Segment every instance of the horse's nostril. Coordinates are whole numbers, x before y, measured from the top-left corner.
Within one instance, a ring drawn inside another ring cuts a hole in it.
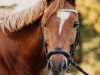
[[[65,60],[63,61],[62,70],[66,70],[67,69],[67,65]]]
[[[48,69],[51,70],[53,66],[52,67],[52,63],[50,59],[48,62]]]
[[[59,71],[56,69],[52,69],[53,72],[56,73]]]

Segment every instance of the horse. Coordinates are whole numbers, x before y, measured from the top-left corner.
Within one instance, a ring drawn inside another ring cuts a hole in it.
[[[80,69],[74,62],[72,58],[71,59],[70,54],[73,55],[73,52],[70,50],[75,50],[75,48],[77,45],[79,40],[78,33],[78,28],[79,28],[77,12],[75,9],[75,0],[46,0],[46,8],[44,2],[42,4],[40,3],[37,4],[41,6],[40,7],[27,9],[9,16],[2,15],[4,16],[1,18],[0,25],[1,29],[0,30],[0,75],[49,75],[65,75],[67,70],[68,70],[68,65],[71,64],[79,68]],[[40,16],[36,16],[35,19],[33,17],[35,16],[34,13],[37,14],[37,11],[35,12],[30,9],[38,10],[38,15]],[[87,75],[89,74],[84,73],[82,69],[81,69],[84,74]],[[40,2],[43,0],[39,0]],[[28,18],[25,17],[27,16]]]
[[[44,12],[44,13],[41,24],[42,26],[43,44],[44,46],[47,59],[49,75],[66,75],[66,72],[68,72],[68,69],[70,64],[72,65],[80,71],[85,75],[89,75],[87,73],[74,62],[73,57],[76,47],[77,46],[78,46],[80,36],[79,25],[78,17],[78,13],[75,9],[76,7],[76,3],[75,5],[76,0],[50,0],[48,1],[47,2],[48,7]]]

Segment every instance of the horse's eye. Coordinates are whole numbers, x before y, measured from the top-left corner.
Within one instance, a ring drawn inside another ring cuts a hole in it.
[[[47,27],[46,23],[44,26],[45,27]]]
[[[73,26],[75,28],[77,28],[79,26],[79,22],[75,22]]]

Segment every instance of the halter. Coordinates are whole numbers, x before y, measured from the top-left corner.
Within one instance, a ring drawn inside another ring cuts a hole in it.
[[[78,27],[75,27],[77,31],[76,33],[76,37],[75,41],[71,46],[71,48],[70,53],[66,52],[66,50],[61,48],[56,48],[49,52],[48,53],[47,45],[44,39],[44,28],[42,31],[42,36],[43,46],[45,50],[47,59],[48,61],[50,57],[55,54],[62,54],[67,58],[69,62],[68,63],[72,65],[81,72],[85,75],[90,75],[88,74],[79,66],[78,67],[78,63],[77,65],[73,59],[73,56],[75,52],[77,46],[78,46],[80,38],[80,33],[79,26],[79,22],[76,22],[77,26]],[[70,12],[75,13],[78,17],[78,12],[76,10],[72,9],[59,9],[62,11],[66,12]]]

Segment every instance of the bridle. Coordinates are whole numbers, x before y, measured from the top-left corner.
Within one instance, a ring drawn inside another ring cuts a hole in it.
[[[75,27],[77,31],[76,33],[76,37],[75,41],[71,46],[71,48],[70,53],[66,52],[66,50],[61,48],[57,48],[52,50],[53,51],[48,52],[47,45],[44,39],[44,27],[42,31],[42,35],[43,47],[44,47],[47,59],[48,61],[52,55],[57,54],[63,54],[67,59],[69,64],[73,65],[73,66],[85,75],[90,75],[88,74],[79,66],[78,67],[78,63],[77,65],[73,59],[73,56],[75,52],[77,46],[78,46],[80,38],[80,32],[79,28],[79,24],[78,20],[75,24]],[[76,10],[70,9],[60,9],[65,12],[69,12],[76,13],[77,17],[78,16],[78,12]]]
[[[81,72],[85,75],[90,75],[88,74],[79,66],[78,67],[78,63],[77,65],[73,59],[73,56],[75,52],[77,46],[78,46],[80,38],[80,33],[79,26],[79,22],[74,23],[76,24],[76,27],[75,27],[77,31],[76,33],[76,37],[75,41],[71,46],[71,48],[70,53],[66,52],[66,50],[61,48],[57,48],[52,50],[53,51],[48,52],[47,45],[44,39],[44,27],[42,31],[42,36],[43,46],[45,50],[47,59],[48,61],[50,57],[55,54],[62,54],[67,58],[69,62],[68,63],[72,65]],[[61,9],[62,11],[67,12],[71,12],[76,13],[77,17],[78,16],[77,12],[78,13],[76,10],[68,9]]]

